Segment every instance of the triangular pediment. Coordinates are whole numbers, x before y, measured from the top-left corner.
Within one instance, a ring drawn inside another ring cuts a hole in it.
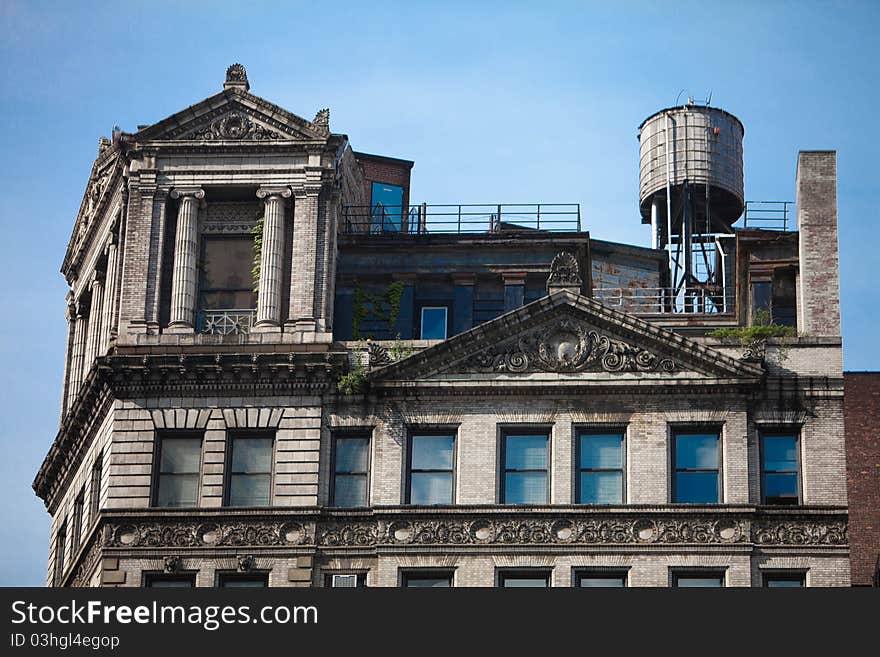
[[[325,141],[330,134],[325,113],[320,112],[314,121],[309,121],[259,97],[239,89],[227,89],[140,131],[135,136],[136,141],[183,141],[206,142],[251,141],[265,142],[282,141]]]
[[[716,350],[572,292],[559,291],[392,364],[373,371],[370,378],[378,386],[410,381],[471,382],[513,381],[536,384],[589,382],[624,383],[628,380],[644,383],[678,381],[751,383],[761,379],[763,372],[760,366],[730,357]]]

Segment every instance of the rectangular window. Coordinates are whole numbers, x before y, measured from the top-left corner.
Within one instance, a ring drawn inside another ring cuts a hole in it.
[[[368,505],[368,486],[370,437],[363,435],[336,436],[334,442],[334,461],[331,505],[338,507],[362,507]]]
[[[714,504],[720,501],[720,438],[718,432],[701,431],[697,432],[679,431],[674,434],[673,443],[674,478],[673,485],[673,502],[678,503],[701,504]]]
[[[765,573],[763,579],[763,585],[767,588],[802,588],[806,586],[806,578],[805,573],[801,572],[791,573],[777,572],[779,573]]]
[[[611,570],[583,570],[575,572],[575,583],[577,587],[590,588],[621,588],[627,586],[627,572],[624,570],[615,571]]]
[[[792,434],[767,434],[762,436],[761,446],[762,466],[762,495],[764,504],[773,505],[796,505],[800,503],[799,458],[799,441],[797,436]]]
[[[547,504],[549,491],[548,462],[549,432],[507,431],[502,435],[502,461],[503,465],[502,482],[502,503],[511,504]]]
[[[195,574],[185,575],[146,574],[144,576],[144,586],[150,588],[195,588]]]
[[[452,504],[454,483],[454,434],[411,434],[409,445],[408,492],[407,503],[421,505]]]
[[[420,311],[420,339],[427,340],[442,340],[447,338],[448,330],[448,308],[440,306],[423,306]]]
[[[453,586],[453,573],[449,571],[410,571],[402,573],[402,586],[405,588],[448,588]]]
[[[78,550],[80,545],[83,522],[85,489],[81,490],[74,503],[73,516],[72,539],[72,553],[75,554]]]
[[[271,481],[274,438],[270,436],[232,437],[230,448],[227,501],[227,506],[269,506],[271,501]]]
[[[371,186],[371,224],[370,228],[372,233],[395,232],[400,232],[402,228],[403,207],[403,187],[377,182],[373,182]]]
[[[222,573],[218,575],[218,586],[221,588],[263,588],[268,587],[268,573],[262,574],[228,574]]]
[[[90,511],[92,520],[96,519],[100,509],[101,482],[102,478],[103,453],[99,453],[92,468],[91,481],[91,490]]]
[[[62,580],[65,564],[66,536],[67,532],[67,522],[65,521],[61,526],[56,534],[55,551],[54,575],[53,580],[54,586],[58,587],[62,586]]]
[[[158,479],[154,495],[154,505],[161,507],[193,507],[198,505],[202,437],[189,435],[189,436],[170,436],[161,437],[159,442],[158,469],[157,475]]]
[[[203,236],[201,241],[203,249],[200,290],[200,310],[249,310],[256,307],[256,295],[254,291],[254,238],[250,235],[244,236]]]
[[[503,570],[498,572],[498,586],[504,588],[546,588],[550,586],[550,570]]]
[[[624,432],[599,432],[585,430],[578,433],[577,452],[578,456],[577,489],[577,504],[624,504]]]
[[[673,587],[678,588],[710,588],[714,587],[719,588],[724,586],[725,575],[723,571],[681,571],[679,572],[673,572],[672,579]]]
[[[328,574],[325,579],[325,586],[332,588],[361,588],[366,587],[366,573],[354,573],[350,574]]]

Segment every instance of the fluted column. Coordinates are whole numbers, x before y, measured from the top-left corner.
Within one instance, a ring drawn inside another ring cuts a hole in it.
[[[286,200],[292,196],[291,190],[286,187],[262,187],[257,192],[257,197],[264,200],[265,206],[259,276],[255,331],[280,329],[284,249],[284,212]]]
[[[91,296],[85,352],[82,375],[83,379],[89,371],[98,353],[98,345],[101,338],[101,326],[103,318],[103,312],[102,312],[104,288],[103,279],[103,273],[96,271],[91,284]]]
[[[67,322],[67,337],[65,351],[65,364],[62,385],[61,414],[61,420],[63,420],[67,412],[73,373],[72,359],[75,329],[76,311],[76,307],[72,300],[72,294],[68,293],[65,315]]]
[[[115,335],[116,329],[113,325],[113,321],[117,283],[118,252],[115,233],[111,233],[111,237],[105,251],[107,258],[104,296],[102,306],[101,330],[98,345],[98,355],[104,355],[108,348],[110,340]]]
[[[198,210],[200,201],[206,196],[202,188],[176,188],[171,193],[172,198],[179,199],[179,205],[176,228],[169,332],[191,333],[194,328],[194,316],[196,300],[198,248]]]
[[[82,301],[75,302],[75,320],[73,346],[71,360],[71,375],[69,381],[68,398],[68,402],[67,406],[68,410],[72,407],[77,397],[82,380],[83,372],[83,362],[85,347],[87,330],[88,316],[87,310]]]

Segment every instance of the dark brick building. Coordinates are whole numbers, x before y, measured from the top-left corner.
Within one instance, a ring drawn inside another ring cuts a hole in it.
[[[847,478],[850,515],[849,528],[852,576],[852,586],[880,586],[880,372],[846,372],[844,376],[845,398],[845,430],[847,450]]]

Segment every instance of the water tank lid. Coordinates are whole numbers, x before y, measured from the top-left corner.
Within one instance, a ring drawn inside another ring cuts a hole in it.
[[[699,110],[706,109],[722,113],[738,123],[744,134],[745,130],[741,121],[734,115],[727,111],[720,108],[703,105],[679,105],[677,106],[668,107],[654,113],[649,116],[638,126],[639,134],[640,136],[641,130],[646,123],[655,117],[664,113],[669,112],[686,109],[694,109]]]

